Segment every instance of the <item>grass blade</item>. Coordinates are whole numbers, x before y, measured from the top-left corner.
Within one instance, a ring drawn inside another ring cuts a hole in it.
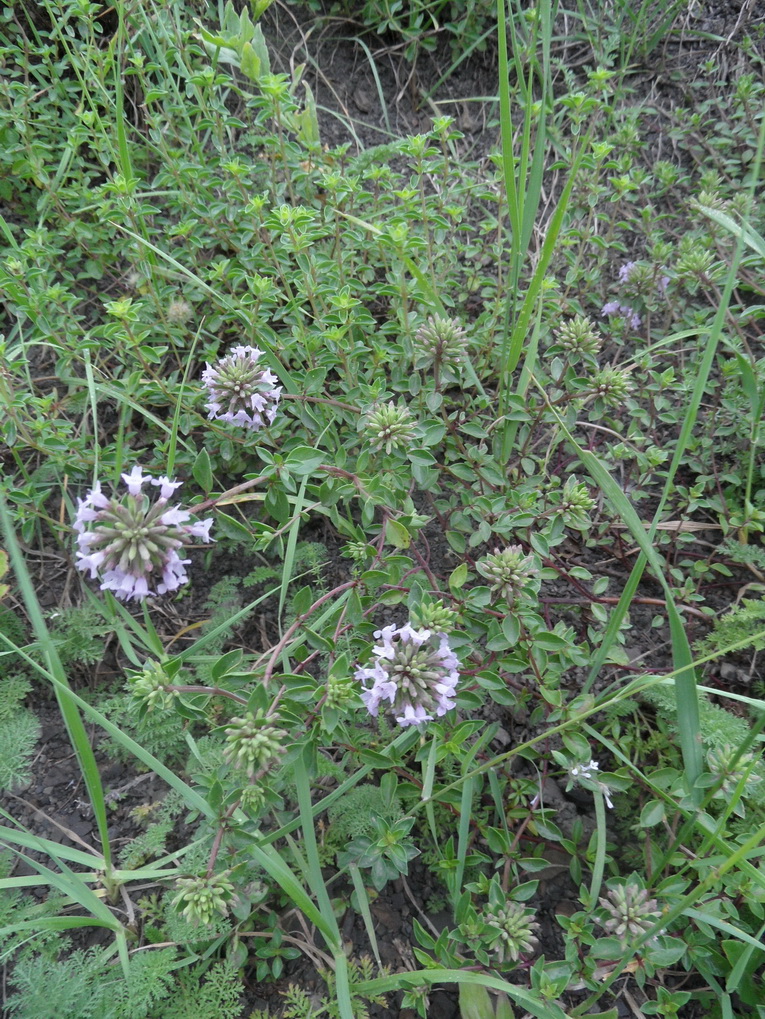
[[[71,689],[61,661],[44,619],[37,595],[20,548],[4,496],[0,490],[0,526],[26,610],[36,637],[43,652],[54,687],[59,707],[86,786],[89,800],[94,812],[106,870],[111,869],[112,859],[106,807],[100,775],[93,750],[75,702],[76,698]]]
[[[694,789],[694,784],[704,769],[697,693],[692,654],[683,623],[674,602],[671,588],[665,576],[665,564],[653,546],[653,535],[646,531],[632,504],[617,483],[596,456],[579,445],[557,412],[548,402],[548,408],[554,415],[560,428],[584,467],[598,486],[619,519],[625,523],[664,591],[670,628],[680,740],[686,778],[694,796],[700,798],[700,791]],[[544,397],[544,391],[537,381],[538,386]]]

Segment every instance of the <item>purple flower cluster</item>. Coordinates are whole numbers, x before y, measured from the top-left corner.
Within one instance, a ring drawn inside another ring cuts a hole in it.
[[[74,529],[78,533],[77,569],[90,572],[90,579],[101,579],[101,590],[110,590],[121,600],[141,600],[149,596],[175,591],[189,580],[184,568],[191,560],[179,558],[178,550],[190,544],[191,537],[208,541],[212,518],[190,524],[191,514],[177,506],[170,506],[169,501],[182,482],[172,482],[167,477],[153,478],[136,465],[129,474],[120,475],[129,491],[121,500],[105,496],[98,481],[85,498],[79,500]],[[147,482],[161,490],[155,502],[142,489]]]
[[[274,421],[281,393],[275,374],[258,364],[264,353],[256,347],[239,345],[232,348],[229,354],[212,366],[208,363],[201,379],[208,390],[208,403],[209,417],[254,430],[260,429]]]
[[[628,284],[636,277],[644,276],[644,270],[641,274],[641,268],[638,262],[632,261],[628,261],[621,266],[619,270],[619,282],[623,284]],[[665,294],[670,282],[671,277],[664,275],[656,279],[655,273],[649,270],[649,280],[655,284],[655,288],[661,295]]]
[[[657,292],[661,297],[666,293],[670,280],[669,276],[663,275],[656,279],[656,270],[650,266],[642,265],[635,261],[627,261],[620,268],[618,272],[618,279],[620,284],[628,288],[628,295],[633,296],[647,298]],[[606,302],[600,312],[604,317],[621,316],[633,330],[639,329],[642,321],[640,316],[633,306],[617,300]]]
[[[636,330],[640,327],[642,321],[640,315],[630,306],[616,301],[606,302],[602,309],[601,313],[603,317],[622,316],[631,327]]]
[[[419,725],[441,716],[455,706],[454,698],[459,677],[458,660],[449,645],[447,635],[426,629],[418,630],[407,623],[400,627],[389,625],[373,633],[380,644],[374,647],[374,657],[370,665],[356,671],[356,679],[363,683],[372,682],[361,691],[361,697],[370,714],[377,716],[381,704],[390,705],[400,726]]]
[[[620,267],[618,275],[620,283],[627,283],[633,274],[637,264],[635,261],[628,261]]]

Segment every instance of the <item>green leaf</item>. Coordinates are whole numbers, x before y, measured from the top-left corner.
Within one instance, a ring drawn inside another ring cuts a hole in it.
[[[407,452],[407,458],[412,465],[417,465],[425,467],[429,467],[436,463],[434,456],[427,449],[412,449]]]
[[[624,952],[624,947],[621,941],[616,937],[606,937],[595,941],[591,949],[591,954],[593,958],[598,959],[615,961],[621,958]]]
[[[315,98],[312,90],[306,81],[302,83],[306,94],[305,106],[301,113],[295,117],[298,136],[301,142],[310,150],[319,150],[321,145],[320,132]]]
[[[403,989],[409,989],[424,984],[435,985],[443,983],[466,985],[479,985],[504,992],[522,1008],[538,1019],[566,1019],[566,1013],[555,1003],[542,1000],[535,991],[529,990],[494,976],[462,970],[439,968],[403,972],[367,981],[361,981],[355,985],[356,993],[370,995]]]
[[[434,446],[439,444],[442,440],[446,431],[445,425],[440,422],[432,421],[425,424],[421,442],[425,446]]]
[[[286,465],[290,472],[300,477],[312,474],[320,465],[326,461],[327,457],[325,453],[307,446],[299,446],[289,452],[286,458]]]
[[[307,613],[314,601],[314,596],[310,585],[305,585],[293,596],[292,605],[295,616],[301,616]]]
[[[520,623],[518,617],[513,614],[509,614],[504,617],[501,625],[503,634],[508,642],[508,647],[513,647],[518,643],[520,636]]]
[[[290,519],[291,513],[288,499],[285,493],[280,486],[275,485],[271,485],[266,492],[264,500],[264,509],[281,524],[285,524]]]
[[[577,757],[583,760],[588,760],[592,756],[589,742],[584,735],[578,732],[571,732],[562,734],[562,740],[566,748]]]
[[[459,1005],[461,1019],[494,1019],[494,1011],[488,991],[484,986],[461,984],[459,992]]]
[[[544,631],[534,635],[534,645],[548,651],[555,652],[563,650],[569,646],[569,641],[552,632]]]
[[[305,633],[308,645],[325,652],[330,653],[334,650],[334,642],[320,634],[310,627],[304,626],[302,631]]]
[[[667,936],[661,936],[658,940],[658,944],[651,945],[647,952],[652,963],[662,968],[671,966],[678,962],[683,956],[687,949],[685,942],[679,938]]]
[[[192,467],[192,475],[205,494],[209,493],[212,489],[213,481],[210,457],[206,449],[204,447],[198,454]]]
[[[219,683],[222,678],[228,673],[235,669],[240,664],[242,657],[242,650],[237,648],[221,656],[212,667],[211,672],[211,676],[215,683]]]
[[[240,69],[250,80],[257,81],[261,74],[261,61],[250,42],[246,42],[242,45],[240,59]]]
[[[19,588],[37,639],[43,652],[48,677],[53,684],[59,708],[68,737],[76,756],[85,784],[89,801],[94,813],[103,855],[107,872],[111,870],[112,862],[109,822],[101,776],[89,736],[81,717],[77,703],[78,699],[71,689],[55,643],[52,639],[46,623],[38,597],[38,589],[31,577],[14,529],[12,519],[4,498],[0,492],[0,524]]]
[[[233,517],[219,510],[216,515],[216,524],[218,528],[225,536],[238,541],[245,540],[249,541],[252,535],[249,528]]]
[[[663,801],[654,799],[645,804],[641,812],[640,819],[640,827],[647,828],[652,827],[661,822],[665,816],[665,806]]]
[[[536,893],[539,886],[539,880],[533,880],[515,886],[512,891],[512,899],[516,901],[523,902],[529,901]]]
[[[411,543],[411,537],[406,527],[399,522],[389,518],[386,523],[385,539],[386,543],[400,549],[406,549],[410,547]]]
[[[497,1004],[496,1008],[495,1019],[515,1019],[515,1014],[508,997],[503,991],[498,996]]]
[[[363,764],[376,768],[381,768],[386,770],[390,769],[392,763],[390,758],[382,754],[366,749],[359,750],[359,758]]]
[[[252,13],[254,21],[257,21],[262,15],[272,4],[273,0],[251,0]]]
[[[464,586],[468,576],[468,568],[466,563],[462,563],[452,572],[448,579],[448,585],[451,590],[458,590]]]
[[[751,945],[747,946],[736,940],[726,940],[721,941],[722,947],[729,961],[734,965],[726,985],[726,990],[738,993],[742,1000],[749,1005],[763,1004],[762,989],[757,985],[762,983],[757,978],[762,971],[765,954],[762,950],[753,950]]]

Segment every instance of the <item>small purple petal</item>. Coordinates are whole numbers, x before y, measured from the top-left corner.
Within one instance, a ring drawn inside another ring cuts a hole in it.
[[[171,551],[163,570],[162,579],[162,583],[158,584],[157,589],[158,593],[162,594],[176,590],[188,581],[188,577],[186,572],[184,566],[190,563],[190,559],[181,560],[174,551]]]
[[[405,706],[403,715],[396,717],[396,721],[403,727],[414,725],[419,725],[425,722],[433,720],[433,716],[428,715],[423,707],[418,705],[414,707],[410,704]]]
[[[140,494],[143,484],[153,480],[150,475],[144,475],[140,466],[135,464],[130,474],[122,474],[121,477],[128,488],[130,495],[135,496]]]
[[[182,525],[186,523],[190,518],[191,514],[189,512],[178,507],[170,507],[161,514],[160,521],[163,525],[170,527]]]
[[[101,552],[97,552],[90,554],[86,554],[78,552],[78,560],[75,565],[77,569],[83,571],[90,570],[90,579],[94,579],[98,576],[98,571],[105,558],[105,553]]]
[[[165,499],[170,499],[176,490],[182,486],[183,482],[173,482],[165,476],[155,479],[151,478],[151,484],[157,486],[161,486],[160,498]]]
[[[214,521],[213,518],[207,518],[201,521],[198,521],[188,526],[186,530],[189,535],[202,538],[206,543],[211,541],[209,534],[210,529]]]
[[[622,284],[628,282],[637,264],[635,261],[628,261],[622,265],[619,271],[619,280]]]

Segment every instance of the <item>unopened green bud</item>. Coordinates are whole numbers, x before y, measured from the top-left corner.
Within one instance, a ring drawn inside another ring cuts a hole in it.
[[[414,437],[416,421],[406,407],[397,407],[392,401],[371,412],[366,421],[366,432],[374,449],[384,449],[387,454],[391,453],[393,449],[408,446]]]
[[[248,711],[244,717],[232,718],[226,731],[225,758],[233,767],[244,770],[250,778],[258,771],[262,771],[284,751],[284,741],[287,735],[285,731],[271,725],[261,709],[254,714]]]
[[[173,901],[173,906],[181,911],[191,923],[209,925],[217,913],[228,916],[228,901],[233,893],[233,885],[223,873],[218,875],[183,878],[176,880],[176,886],[179,890]]]

